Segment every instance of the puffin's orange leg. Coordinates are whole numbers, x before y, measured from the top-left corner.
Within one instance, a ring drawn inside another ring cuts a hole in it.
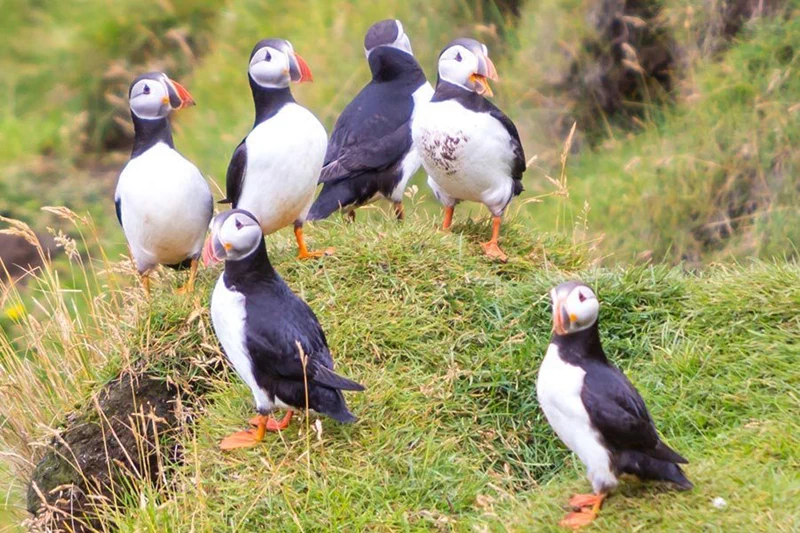
[[[293,415],[293,411],[289,410],[286,414],[283,419],[279,422],[275,420],[273,416],[269,416],[267,422],[267,431],[276,431],[285,429],[289,424],[291,420]],[[249,424],[252,426],[258,426],[263,415],[258,415],[249,420]]]
[[[449,230],[451,226],[454,212],[454,206],[446,206],[444,210],[444,217],[442,227],[443,231]]]
[[[328,255],[332,255],[335,251],[334,248],[328,248],[323,251],[309,251],[306,246],[304,239],[302,225],[295,225],[294,231],[298,246],[298,259],[302,259],[317,258]]]
[[[189,277],[186,284],[180,288],[175,291],[179,294],[190,294],[194,292],[194,288],[198,266],[198,260],[194,258],[191,262]]]
[[[398,221],[403,221],[405,217],[404,210],[404,206],[402,202],[402,201],[398,202],[394,202],[394,209],[396,217]]]
[[[600,493],[593,498],[594,502],[582,508],[578,511],[569,512],[559,524],[560,526],[574,529],[578,529],[591,523],[597,516],[607,494]],[[588,495],[577,495],[570,499],[570,505],[574,501],[581,503],[589,501]]]
[[[502,262],[506,262],[508,258],[499,246],[498,242],[502,217],[496,216],[493,219],[493,223],[492,236],[489,242],[481,243],[481,245],[485,254],[490,257],[498,260]]]
[[[141,281],[147,298],[149,299],[151,294],[150,287],[150,283],[149,272],[145,272],[147,273],[141,274]]]
[[[268,421],[265,430],[275,432],[281,431],[287,428],[293,416],[293,411],[289,409],[283,419],[279,422],[272,417],[270,417]]]
[[[268,421],[266,416],[259,416],[256,428],[235,433],[225,438],[220,444],[220,449],[225,450],[230,450],[255,446],[257,444],[262,441],[267,429]]]

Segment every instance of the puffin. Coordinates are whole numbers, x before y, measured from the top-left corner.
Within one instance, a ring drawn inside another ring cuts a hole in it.
[[[387,199],[393,203],[395,214],[400,221],[404,218],[403,193],[410,179],[419,168],[421,161],[411,136],[411,124],[419,108],[430,100],[433,90],[412,51],[410,41],[399,20],[389,19],[375,23],[368,31],[363,42],[372,79],[346,107],[336,122],[331,136],[319,181],[323,186],[310,211],[309,220],[325,219],[337,210],[343,210],[354,221],[356,208],[381,198]]]
[[[629,474],[644,480],[664,481],[681,490],[690,490],[693,486],[679,466],[689,462],[661,440],[642,397],[623,373],[609,361],[603,350],[598,329],[599,302],[591,288],[581,282],[571,281],[559,285],[550,292],[553,309],[553,335],[537,377],[537,397],[547,420],[558,436],[585,463],[593,494],[577,494],[568,501],[573,509],[561,522],[562,527],[580,528],[595,519],[605,498],[618,484],[618,475]]]
[[[334,373],[334,364],[323,329],[310,307],[290,289],[270,263],[259,220],[253,214],[241,209],[231,209],[216,216],[212,222],[210,239],[206,241],[203,253],[205,263],[225,260],[225,266],[212,294],[210,309],[213,328],[228,360],[252,392],[258,414],[251,422],[255,428],[233,434],[222,441],[220,447],[225,450],[254,446],[263,439],[267,431],[281,431],[287,427],[295,410],[309,409],[343,423],[352,423],[358,419],[348,410],[342,391],[364,391],[363,385]],[[287,409],[286,414],[279,422],[271,416],[276,409]]]
[[[160,72],[150,72],[135,78],[129,87],[129,103],[135,135],[130,159],[121,171],[114,196],[117,218],[122,228],[146,293],[150,292],[149,274],[159,263],[177,269],[190,268],[189,280],[180,292],[192,292],[204,238],[213,214],[213,197],[207,182],[196,166],[181,155],[175,148],[168,118],[172,111],[194,105],[194,100],[183,86]]]
[[[498,80],[497,72],[485,45],[473,39],[459,38],[449,43],[439,55],[437,85],[430,103],[422,108],[413,123],[413,140],[420,152],[423,166],[428,174],[428,183],[438,201],[444,206],[444,231],[451,227],[455,205],[462,201],[478,202],[487,206],[493,216],[492,238],[482,245],[485,255],[506,262],[507,256],[499,246],[498,240],[503,215],[512,198],[523,191],[522,176],[526,168],[526,160],[517,129],[512,121],[485,97],[493,94],[487,80]]]
[[[314,114],[296,102],[291,93],[290,83],[313,82],[311,70],[301,56],[295,52],[290,42],[283,39],[263,39],[255,45],[250,56],[248,76],[255,107],[255,118],[253,128],[234,151],[226,174],[226,198],[219,202],[247,210],[256,216],[265,236],[293,223],[300,259],[319,257],[332,251],[309,251],[304,240],[303,225],[314,198],[327,147],[327,134],[324,127]]]

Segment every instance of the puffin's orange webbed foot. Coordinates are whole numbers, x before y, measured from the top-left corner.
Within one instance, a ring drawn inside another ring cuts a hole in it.
[[[299,251],[297,258],[301,260],[309,259],[313,259],[320,258],[326,256],[330,256],[335,254],[335,247],[329,247],[324,250],[309,251],[307,249]]]
[[[586,507],[590,507],[594,506],[597,502],[599,496],[594,494],[575,494],[570,498],[569,502],[569,506],[575,509],[581,509]]]
[[[232,434],[221,441],[220,446],[220,450],[229,450],[252,447],[258,444],[264,437],[258,438],[258,429],[250,429],[252,430],[243,431]]]
[[[497,242],[493,241],[490,241],[485,243],[481,243],[481,247],[482,247],[485,255],[489,257],[505,263],[508,259],[508,257],[499,246]]]
[[[572,512],[566,515],[559,523],[560,526],[573,529],[578,529],[584,527],[592,522],[596,518],[596,514],[590,509],[583,509],[576,512]]]
[[[580,509],[569,513],[559,522],[560,526],[573,529],[578,529],[591,523],[597,516],[601,506],[606,496],[605,494],[601,493],[596,495],[582,494],[574,495],[569,501],[569,505]]]

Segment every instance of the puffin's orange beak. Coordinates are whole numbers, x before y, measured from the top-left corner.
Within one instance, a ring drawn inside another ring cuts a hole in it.
[[[476,84],[476,92],[481,95],[489,96],[493,96],[493,92],[487,80],[497,81],[499,79],[496,68],[490,58],[486,55],[478,55],[479,62],[477,71],[470,76],[470,81]]]
[[[291,65],[290,71],[291,79],[298,83],[309,82],[313,82],[313,76],[310,68],[304,59],[298,54],[294,53],[292,57],[294,64]]]
[[[174,109],[183,109],[195,105],[195,102],[193,98],[186,88],[179,83],[173,80],[170,80],[171,83],[180,100],[180,104]]]

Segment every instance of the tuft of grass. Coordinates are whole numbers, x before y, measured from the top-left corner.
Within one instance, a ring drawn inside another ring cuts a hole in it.
[[[337,254],[318,262],[297,262],[290,231],[268,237],[270,258],[292,288],[312,306],[325,329],[339,372],[367,385],[367,392],[347,396],[358,423],[345,427],[323,418],[318,434],[314,415],[252,449],[223,454],[217,447],[222,436],[242,428],[253,411],[247,388],[229,371],[209,379],[205,402],[192,406],[181,440],[183,462],[166,464],[172,478],[162,494],[144,482],[117,488],[123,507],[102,507],[103,522],[130,531],[261,529],[299,530],[318,529],[553,529],[570,492],[588,487],[581,467],[558,441],[540,413],[535,394],[536,373],[550,336],[549,288],[566,278],[581,278],[596,288],[601,301],[601,332],[607,352],[641,390],[665,439],[692,461],[686,471],[698,488],[692,493],[672,493],[653,486],[626,485],[608,503],[594,529],[613,531],[621,528],[731,530],[746,524],[757,530],[791,531],[797,524],[797,394],[800,270],[796,264],[757,263],[710,269],[699,275],[665,267],[598,268],[588,260],[585,248],[561,237],[532,232],[517,220],[510,220],[502,243],[512,259],[505,265],[484,259],[477,244],[489,233],[489,219],[457,221],[451,233],[441,233],[424,209],[411,209],[404,224],[376,212],[369,224],[333,220],[311,225],[306,233],[315,247],[336,246]],[[201,271],[196,299],[173,295],[176,274],[164,273],[149,305],[138,289],[126,291],[116,307],[98,306],[94,319],[104,327],[96,340],[72,329],[44,350],[32,344],[23,363],[12,364],[2,379],[31,381],[21,396],[0,385],[0,440],[18,456],[13,485],[19,488],[39,452],[28,443],[44,441],[93,388],[132,364],[143,364],[166,379],[181,378],[176,362],[222,356],[209,324],[207,298],[220,270]],[[29,412],[31,399],[49,398],[52,360],[82,379],[70,402],[44,404],[34,419]],[[82,294],[89,299],[109,297],[101,285]],[[17,359],[15,350],[0,349],[0,362]],[[718,495],[730,506],[721,512],[710,505]],[[63,295],[55,284],[48,294]]]

